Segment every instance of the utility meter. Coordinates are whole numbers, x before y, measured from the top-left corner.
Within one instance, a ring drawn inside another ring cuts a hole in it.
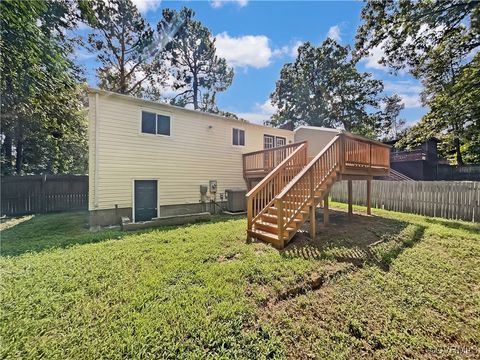
[[[210,193],[215,194],[217,191],[217,180],[210,180],[209,183],[209,189]]]

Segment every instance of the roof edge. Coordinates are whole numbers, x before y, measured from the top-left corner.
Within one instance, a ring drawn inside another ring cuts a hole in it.
[[[163,106],[172,109],[205,116],[213,117],[219,119],[238,122],[238,123],[251,125],[268,129],[275,129],[283,131],[292,132],[292,131],[285,129],[275,128],[259,124],[253,123],[245,119],[237,119],[220,115],[182,107],[156,101],[139,98],[130,95],[122,94],[106,90],[98,89],[99,88],[88,87],[86,91],[90,94],[100,94],[113,96],[124,99],[157,106]]]

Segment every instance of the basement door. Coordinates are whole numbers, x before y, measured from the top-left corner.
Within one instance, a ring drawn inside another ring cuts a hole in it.
[[[135,222],[142,221],[147,221],[153,218],[158,216],[157,205],[157,180],[134,180],[134,200]]]

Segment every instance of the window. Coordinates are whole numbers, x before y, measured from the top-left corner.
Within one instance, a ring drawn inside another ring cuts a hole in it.
[[[286,145],[286,138],[282,137],[276,137],[276,147],[278,147]]]
[[[233,135],[232,144],[235,145],[241,146],[245,146],[245,131],[241,129],[233,128]]]
[[[169,136],[170,134],[170,118],[169,116],[161,115],[157,115],[157,134],[165,135]]]
[[[147,112],[142,112],[142,132],[145,133],[155,134],[156,132],[156,114]]]
[[[162,115],[144,111],[142,111],[142,123],[141,125],[142,133],[155,134],[170,136],[170,124],[171,120],[170,116]]]
[[[275,137],[270,135],[264,135],[264,149],[269,149],[274,147],[274,141]]]

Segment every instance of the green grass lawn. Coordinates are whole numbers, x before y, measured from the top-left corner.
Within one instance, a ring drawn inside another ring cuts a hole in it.
[[[479,358],[480,352],[480,225],[377,210],[372,217],[356,215],[350,223],[342,211],[331,213],[331,226],[321,229],[313,241],[301,233],[282,253],[263,243],[245,244],[246,219],[219,217],[208,223],[128,233],[112,230],[90,233],[86,227],[87,215],[82,213],[37,216],[14,220],[1,226],[1,349],[0,358],[92,359],[111,358],[294,358],[344,359],[359,358]],[[332,204],[338,208],[345,208],[343,204]]]

